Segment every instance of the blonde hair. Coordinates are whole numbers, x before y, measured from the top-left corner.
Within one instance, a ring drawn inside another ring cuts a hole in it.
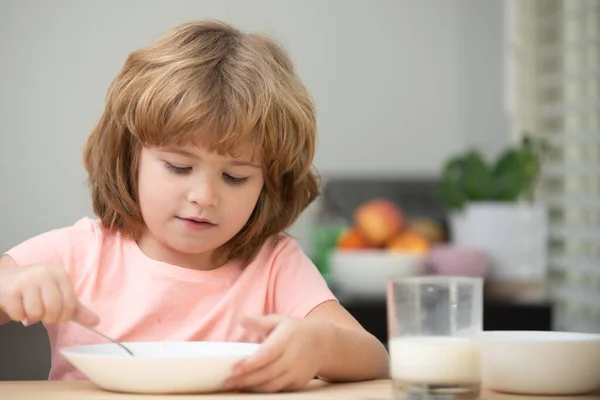
[[[255,156],[262,161],[265,184],[252,215],[241,231],[220,249],[223,259],[237,258],[249,261],[269,237],[287,229],[319,193],[318,177],[312,167],[316,141],[316,120],[314,104],[298,76],[288,55],[276,42],[266,36],[244,33],[223,22],[207,20],[182,24],[172,29],[151,45],[131,53],[109,88],[104,111],[89,137],[84,150],[84,163],[89,176],[94,210],[106,228],[136,238],[145,227],[137,196],[138,161],[142,147],[195,144],[219,153],[235,155],[241,144],[250,144]]]

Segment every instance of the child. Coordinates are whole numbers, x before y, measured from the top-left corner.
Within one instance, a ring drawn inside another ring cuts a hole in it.
[[[318,181],[311,169],[315,146],[316,124],[314,107],[287,54],[274,41],[260,35],[243,33],[219,21],[202,21],[180,25],[146,48],[133,52],[109,88],[105,108],[83,151],[97,219],[82,218],[73,225],[38,235],[8,251],[0,261],[0,324],[12,320],[28,324],[41,320],[48,330],[52,351],[51,379],[83,379],[82,375],[59,354],[58,348],[97,341],[71,318],[123,341],[232,341],[263,342],[260,351],[238,364],[227,383],[227,388],[268,392],[299,389],[315,376],[336,382],[387,377],[389,357],[380,342],[366,331],[341,307],[312,263],[293,240],[283,233],[318,194]]]

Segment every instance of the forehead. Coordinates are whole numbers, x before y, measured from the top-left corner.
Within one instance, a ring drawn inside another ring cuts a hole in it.
[[[206,144],[195,142],[190,142],[186,144],[169,144],[158,146],[161,150],[179,154],[193,158],[203,158],[209,156],[221,158],[227,161],[249,164],[262,165],[261,152],[257,150],[257,147],[249,143],[238,143],[234,146],[227,146],[216,144]]]

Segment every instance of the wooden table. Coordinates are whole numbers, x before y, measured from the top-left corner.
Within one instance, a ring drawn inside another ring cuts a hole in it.
[[[88,381],[10,381],[0,382],[0,400],[71,400],[75,399],[96,400],[178,400],[201,399],[231,400],[249,398],[277,400],[295,399],[318,400],[338,399],[343,400],[392,400],[391,385],[390,380],[380,380],[356,383],[330,384],[315,380],[309,384],[307,388],[301,391],[290,393],[260,394],[225,393],[205,395],[175,395],[171,396],[157,395],[137,395],[113,393],[100,389]],[[483,392],[481,400],[600,400],[600,394],[593,394],[578,396],[526,396]]]

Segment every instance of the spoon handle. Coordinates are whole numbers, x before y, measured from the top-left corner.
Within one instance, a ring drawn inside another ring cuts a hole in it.
[[[132,356],[134,356],[133,352],[128,348],[116,340],[110,337],[109,337],[93,328],[82,324],[75,320],[72,320],[81,326],[100,336],[113,343],[119,346]]]

